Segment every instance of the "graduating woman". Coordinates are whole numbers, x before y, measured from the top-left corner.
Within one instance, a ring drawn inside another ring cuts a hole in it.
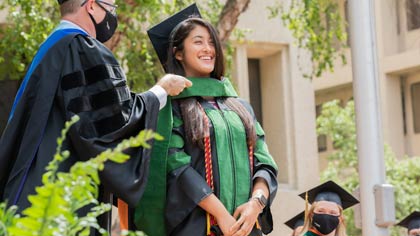
[[[306,218],[303,230],[305,236],[346,236],[346,227],[344,221],[343,210],[344,210],[360,202],[349,193],[334,182],[332,181],[328,181],[310,190],[299,195],[310,203],[312,204],[310,209],[306,214]]]
[[[158,130],[167,141],[154,146],[154,152],[159,158],[152,157],[151,181],[136,213],[136,226],[150,235],[193,236],[216,235],[260,235],[269,233],[272,229],[270,206],[275,196],[277,188],[277,167],[267,148],[264,138],[264,132],[254,116],[251,106],[246,102],[238,98],[236,93],[228,79],[224,77],[224,59],[221,43],[213,26],[199,17],[199,12],[194,4],[151,29],[148,33],[163,65],[167,72],[185,76],[191,79],[193,87],[168,102],[167,115],[164,109],[159,116]],[[158,183],[164,169],[165,184]],[[163,204],[164,219],[158,217]],[[159,190],[164,185],[166,192]],[[163,203],[161,195],[165,195]]]

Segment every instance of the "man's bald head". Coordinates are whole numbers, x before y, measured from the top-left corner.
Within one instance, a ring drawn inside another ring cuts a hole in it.
[[[69,14],[75,13],[81,6],[84,1],[87,1],[85,0],[67,0],[60,4],[60,9],[61,15],[62,17]]]

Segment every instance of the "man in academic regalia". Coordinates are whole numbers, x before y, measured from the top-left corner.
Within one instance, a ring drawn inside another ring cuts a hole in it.
[[[41,178],[46,166],[52,159],[56,149],[56,141],[66,121],[76,114],[80,117],[80,121],[72,127],[63,148],[71,152],[71,156],[60,166],[60,170],[66,171],[77,161],[88,160],[108,148],[114,147],[122,140],[138,134],[142,129],[155,129],[159,109],[165,106],[167,95],[177,95],[186,87],[191,86],[191,82],[183,77],[167,74],[153,87],[147,92],[136,94],[131,93],[127,86],[124,72],[112,53],[102,44],[112,36],[117,26],[116,9],[115,0],[58,0],[63,20],[40,47],[29,68],[15,99],[6,128],[0,140],[0,201],[8,201],[9,205],[17,205],[20,212],[29,206],[27,196],[35,192],[35,187],[41,185]],[[128,203],[129,207],[135,207],[142,195],[147,181],[150,150],[138,148],[127,150],[132,158],[123,164],[106,163],[104,170],[100,172],[101,182],[99,201],[112,202],[110,193]]]

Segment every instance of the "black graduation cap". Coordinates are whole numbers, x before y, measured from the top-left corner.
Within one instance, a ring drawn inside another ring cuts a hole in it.
[[[420,228],[420,211],[415,211],[410,214],[410,215],[405,218],[400,222],[397,225],[407,228],[408,230],[409,231],[413,229],[417,229]]]
[[[360,202],[353,196],[333,181],[330,180],[306,192],[301,193],[299,196],[305,199],[306,194],[308,194],[308,199],[309,203],[320,201],[329,201],[334,202],[341,206],[344,210]]]
[[[286,225],[293,230],[295,230],[297,227],[305,225],[304,224],[305,213],[303,210],[302,212],[298,214],[284,223]]]
[[[201,15],[195,3],[186,8],[171,16],[165,20],[149,29],[147,32],[149,37],[156,52],[162,65],[165,65],[167,58],[168,49],[169,45],[169,38],[171,33],[176,26],[183,21],[187,19],[192,17],[201,18]]]

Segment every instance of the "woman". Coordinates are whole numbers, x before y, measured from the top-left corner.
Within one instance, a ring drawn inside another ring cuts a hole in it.
[[[303,230],[305,236],[346,236],[346,229],[343,214],[343,210],[360,202],[333,181],[329,181],[299,195],[312,204],[310,209],[306,215],[306,219]]]
[[[414,211],[400,222],[396,225],[407,228],[407,235],[410,236],[419,236],[420,234],[420,211]]]
[[[167,72],[186,76],[192,80],[193,87],[172,100],[172,129],[170,134],[166,134],[168,145],[166,168],[167,178],[165,209],[165,221],[166,235],[176,236],[191,235],[197,236],[212,235],[261,235],[261,228],[264,233],[269,233],[272,229],[270,207],[277,189],[277,167],[266,147],[263,130],[254,117],[253,112],[249,104],[238,98],[228,79],[224,78],[224,61],[222,48],[215,29],[211,24],[197,17],[191,17],[185,11],[199,12],[194,5],[156,26],[160,33],[171,26],[167,31],[169,44],[166,49],[167,55],[159,55],[161,61],[165,62],[164,67]],[[151,235],[156,235],[156,227],[151,228],[143,221],[148,219],[150,208],[145,207],[143,211],[137,211],[139,216],[136,225]],[[154,41],[156,52],[166,50],[158,49]],[[159,116],[160,128],[163,119]]]

